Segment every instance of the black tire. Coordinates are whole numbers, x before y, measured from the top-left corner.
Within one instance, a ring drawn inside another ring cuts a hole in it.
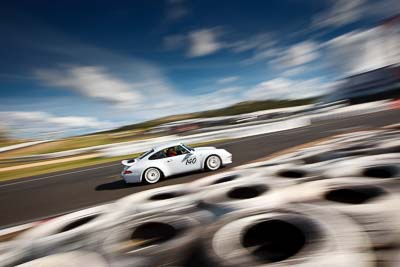
[[[197,180],[190,183],[189,186],[195,191],[209,190],[218,187],[225,186],[229,184],[237,181],[241,179],[246,179],[252,177],[253,174],[254,176],[255,171],[250,169],[245,169],[241,170],[237,170],[220,173],[208,176]]]
[[[372,156],[360,157],[349,159],[345,161],[341,161],[331,165],[325,172],[323,175],[329,178],[353,177],[368,178],[375,178],[388,181],[393,180],[398,180],[400,177],[400,160],[397,154],[393,153],[394,154],[385,154]]]
[[[200,236],[201,223],[189,216],[181,215],[159,215],[155,217],[136,220],[121,225],[115,229],[110,230],[105,241],[104,241],[102,250],[105,254],[112,266],[157,266],[172,264],[179,264],[183,262],[190,256],[193,251],[193,247]],[[140,262],[132,265],[132,261],[134,262],[140,260]],[[128,265],[123,264],[130,263]]]
[[[184,184],[176,184],[178,185],[173,185],[158,187],[129,195],[116,201],[114,205],[114,209],[119,215],[121,217],[142,213],[166,211],[171,209],[186,208],[195,206],[198,202],[198,198],[192,195],[193,191]]]
[[[31,242],[33,246],[32,253],[35,258],[46,256],[52,254],[74,250],[86,247],[96,246],[91,237],[95,233],[108,226],[110,221],[111,223],[116,219],[112,217],[101,217],[108,211],[109,205],[102,205],[78,211],[55,218],[30,229],[18,236],[17,239],[26,242]]]
[[[220,157],[217,155],[213,154],[209,156],[205,159],[204,168],[208,171],[215,171],[219,169],[222,165],[222,161]]]
[[[267,208],[276,206],[282,203],[285,198],[285,192],[277,194],[279,189],[283,189],[288,184],[285,182],[273,182],[275,181],[268,182],[258,181],[255,179],[252,178],[248,179],[242,179],[228,183],[213,188],[209,188],[209,190],[204,190],[199,194],[201,197],[201,202],[200,204],[201,208],[205,209],[213,213],[218,218],[234,211],[244,209],[251,207],[262,207]]]
[[[208,260],[207,266],[228,267],[257,266],[332,266],[357,267],[374,266],[368,238],[363,232],[361,227],[348,217],[333,210],[329,210],[309,205],[290,205],[272,209],[260,210],[242,210],[224,217],[216,223],[207,228],[203,237],[203,258]]]
[[[65,267],[84,266],[109,267],[109,265],[105,259],[101,254],[94,252],[82,250],[78,250],[70,252],[55,254],[40,258],[30,261],[18,266],[29,267],[40,267],[61,266]]]
[[[399,199],[397,195],[392,192],[390,186],[386,187],[383,182],[380,185],[372,183],[378,179],[358,178],[335,178],[305,183],[297,188],[297,192],[302,192],[302,196],[294,196],[293,200],[305,203],[317,204],[322,207],[329,208],[333,208],[351,217],[358,223],[364,227],[372,243],[375,248],[388,247],[398,244],[400,235],[399,218],[400,208],[398,207]]]
[[[4,242],[0,242],[0,266],[9,267],[15,266],[19,264],[21,264],[31,259],[32,255],[31,250],[31,246],[30,242],[18,241],[19,240],[14,240],[12,241]]]

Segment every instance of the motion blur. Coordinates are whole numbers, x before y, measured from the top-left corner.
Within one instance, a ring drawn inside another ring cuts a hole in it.
[[[106,266],[115,267],[196,266],[237,267],[260,266],[398,267],[400,262],[400,6],[397,0],[232,1],[166,0],[113,2],[107,1],[40,1],[2,1],[0,5],[0,214],[0,266]]]

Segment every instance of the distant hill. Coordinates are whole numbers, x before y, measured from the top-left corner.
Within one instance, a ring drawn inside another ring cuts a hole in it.
[[[313,103],[315,99],[302,99],[298,100],[284,100],[278,101],[274,100],[254,101],[246,101],[238,103],[228,107],[224,108],[196,113],[198,118],[201,117],[208,117],[227,116],[236,115],[258,111],[263,110],[283,108],[296,106],[305,105]]]
[[[222,116],[227,116],[236,115],[258,111],[263,110],[282,108],[291,107],[310,104],[316,100],[314,99],[302,99],[298,100],[274,100],[252,101],[246,101],[242,102],[223,108],[200,112],[190,113],[177,115],[173,115],[164,117],[135,124],[125,126],[108,131],[106,132],[115,132],[131,130],[140,129],[145,129],[157,126],[166,123],[180,120],[198,118],[206,118]]]

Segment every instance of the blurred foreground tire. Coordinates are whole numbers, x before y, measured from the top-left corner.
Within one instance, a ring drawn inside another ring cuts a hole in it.
[[[207,229],[207,235],[203,242],[206,256],[210,261],[210,266],[240,267],[251,266],[268,266],[281,267],[285,266],[308,267],[370,267],[374,266],[374,258],[370,251],[369,240],[358,225],[348,217],[337,212],[308,205],[292,205],[275,209],[259,210],[244,210],[233,213],[223,218],[218,222]]]
[[[334,179],[324,180],[307,183],[292,188],[292,193],[287,196],[296,195],[293,199],[296,202],[310,203],[322,206],[336,209],[341,212],[350,216],[363,226],[370,238],[374,247],[384,247],[398,244],[400,240],[400,198],[386,187],[373,184],[370,182],[366,183],[362,182],[366,180],[372,181],[369,179],[344,178],[338,178]]]
[[[40,257],[59,252],[65,252],[92,246],[91,241],[93,241],[90,237],[93,233],[107,226],[107,221],[98,218],[106,211],[109,206],[107,205],[102,205],[79,211],[55,218],[41,224],[21,234],[17,239],[23,241],[32,243],[32,252],[35,257]]]
[[[30,246],[28,246],[29,242],[19,241],[9,241],[7,242],[1,242],[0,245],[0,266],[3,267],[15,266],[16,265],[22,263],[31,258],[32,254],[31,256]]]
[[[323,179],[325,178],[322,174],[325,169],[325,164],[317,163],[319,164],[305,165],[300,165],[291,163],[293,164],[283,164],[275,166],[268,167],[262,168],[256,168],[255,171],[254,179],[259,179],[259,181],[269,182],[273,182],[277,183],[280,182],[284,182],[288,185],[292,185],[305,182]]]
[[[400,248],[398,247],[396,248],[388,248],[376,250],[375,252],[377,259],[377,267],[396,267],[400,266]]]
[[[253,169],[244,169],[242,170],[238,170],[225,172],[209,176],[202,178],[190,183],[189,186],[194,192],[198,192],[204,190],[209,190],[217,187],[226,186],[235,182],[242,179],[247,179],[253,176],[257,171]]]
[[[158,211],[186,209],[191,207],[195,207],[199,200],[196,197],[188,186],[183,184],[179,184],[177,185],[165,186],[144,191],[130,195],[120,199],[113,204],[113,209],[119,217],[134,216],[145,212],[153,213]]]
[[[281,192],[277,190],[283,189],[286,183],[280,183],[257,181],[259,179],[243,179],[230,183],[225,186],[218,187],[208,190],[203,191],[200,195],[201,201],[200,207],[212,212],[217,218],[236,210],[254,207],[273,207],[282,204]]]
[[[167,216],[156,216],[158,217],[140,219],[121,225],[114,229],[110,229],[106,234],[106,238],[101,249],[110,262],[112,266],[122,267],[131,266],[144,266],[148,267],[172,264],[178,264],[186,260],[186,257],[191,255],[193,246],[199,237],[200,231],[200,224],[197,220],[187,216],[182,215],[176,216],[175,215]]]
[[[400,136],[400,133],[396,138],[397,140],[388,141],[386,140],[380,143],[376,149],[376,153],[374,154],[383,154],[396,153],[400,153],[400,140],[398,140]]]
[[[71,252],[63,253],[51,255],[41,258],[19,265],[19,267],[85,267],[108,267],[109,265],[105,259],[100,255],[96,253],[87,251],[75,251]]]
[[[400,154],[386,154],[382,155],[363,157],[357,158],[350,160],[341,161],[331,165],[329,169],[323,174],[329,178],[348,177],[378,178],[383,180],[396,179],[400,178]]]

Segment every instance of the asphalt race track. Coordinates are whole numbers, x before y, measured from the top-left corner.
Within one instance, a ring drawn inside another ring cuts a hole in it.
[[[208,175],[210,173],[199,172],[172,177],[154,185],[125,185],[119,176],[122,166],[119,162],[110,163],[50,174],[37,176],[0,183],[0,228],[57,215],[70,211],[114,200],[129,194],[160,186],[189,182]],[[345,119],[337,119],[314,124],[310,126],[288,131],[250,137],[216,145],[217,147],[224,148],[232,153],[234,164],[219,171],[222,171],[267,156],[275,152],[322,138],[345,132],[373,127],[377,127],[400,122],[400,110],[392,110],[367,115],[363,115]]]

